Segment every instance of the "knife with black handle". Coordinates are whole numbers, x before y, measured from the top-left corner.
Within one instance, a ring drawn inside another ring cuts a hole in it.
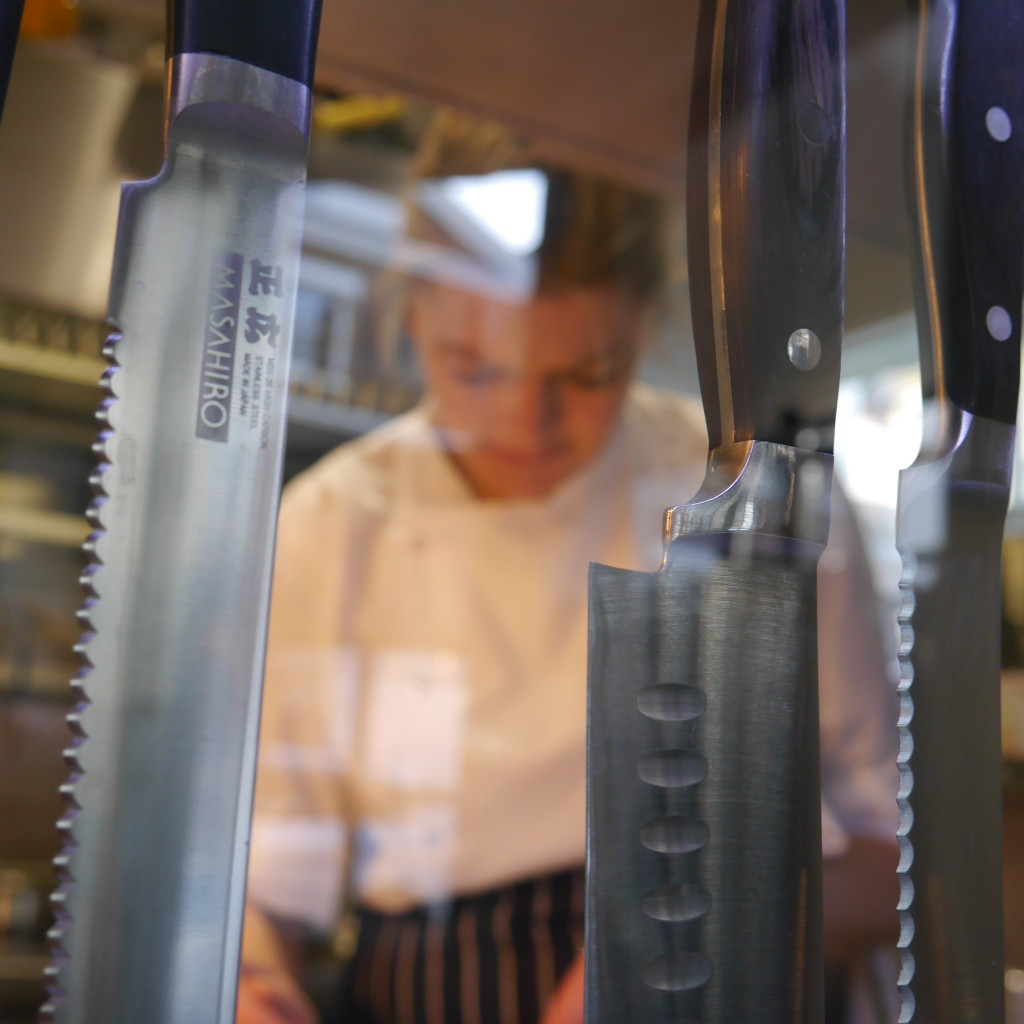
[[[837,0],[702,0],[689,138],[687,232],[693,321],[710,443],[706,480],[694,500],[665,514],[665,567],[655,574],[592,565],[589,680],[586,1024],[725,1024],[820,1024],[823,1014],[820,792],[816,622],[817,562],[827,538],[842,315],[844,207],[844,13]]]
[[[94,484],[84,626],[68,780],[52,944],[51,988],[43,1019],[66,1024],[228,1024],[233,1023],[266,623],[284,429],[284,408],[301,239],[313,68],[320,0],[177,0],[169,5],[166,160],[156,178],[123,188],[109,311],[112,326]]]
[[[0,0],[0,117],[3,112],[21,21],[24,4],[24,0]]]
[[[901,634],[901,1007],[900,1021],[927,1024],[998,1024],[1003,1018],[1002,774],[1000,724],[1001,541],[1008,502],[1018,394],[1021,302],[1024,279],[1024,77],[1024,8],[1014,0],[914,0],[916,56],[907,112],[907,191],[913,226],[916,301],[925,406],[923,445],[915,463],[900,474],[896,539],[903,559]]]

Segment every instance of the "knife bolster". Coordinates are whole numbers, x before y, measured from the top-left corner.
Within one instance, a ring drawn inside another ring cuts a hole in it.
[[[665,547],[667,564],[672,543],[685,536],[743,532],[790,538],[824,546],[828,537],[833,459],[830,455],[769,442],[751,441],[718,446],[709,452],[705,478],[698,492],[689,503],[668,509],[665,516]]]
[[[168,122],[172,121],[188,107],[206,103],[237,104],[270,114],[297,128],[304,138],[308,139],[311,107],[311,92],[305,85],[291,78],[227,57],[206,53],[183,53],[172,58],[168,65]]]

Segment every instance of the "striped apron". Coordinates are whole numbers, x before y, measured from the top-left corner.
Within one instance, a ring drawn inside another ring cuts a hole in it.
[[[579,954],[583,943],[584,875],[580,869],[452,900],[440,906],[420,907],[397,916],[361,909],[359,943],[347,974],[337,1024],[536,1024],[557,984]]]
[[[346,975],[338,1012],[330,1024],[537,1024],[559,981],[582,950],[584,919],[584,871],[579,869],[459,898],[438,906],[420,907],[398,916],[359,909],[359,944]],[[845,1024],[848,980],[842,972],[826,972],[826,1024]]]

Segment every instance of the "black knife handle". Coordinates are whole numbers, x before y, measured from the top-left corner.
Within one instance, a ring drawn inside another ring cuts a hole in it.
[[[189,53],[208,53],[235,59],[270,71],[310,86],[312,82],[322,0],[171,0],[168,5],[168,57]]]
[[[844,263],[845,88],[843,0],[701,0],[689,134],[687,224],[691,302],[701,389],[712,448],[735,441],[774,441],[830,451],[839,379]]]
[[[1019,0],[910,0],[917,19],[915,75],[908,97],[907,182],[915,251],[915,288],[925,397],[951,401],[966,412],[1011,424],[1015,423],[1019,375],[1022,287],[1024,280],[1024,74],[1020,68],[1024,45],[1024,7]]]
[[[0,0],[0,116],[2,114],[21,22],[24,0]]]

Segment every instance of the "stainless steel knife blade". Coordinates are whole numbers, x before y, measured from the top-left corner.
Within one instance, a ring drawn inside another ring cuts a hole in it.
[[[664,567],[655,574],[592,566],[589,682],[586,1024],[820,1023],[823,1009],[819,740],[817,707],[816,566],[828,533],[832,433],[838,384],[843,268],[844,79],[842,6],[830,0],[778,0],[755,4],[707,0],[701,7],[689,141],[687,233],[695,340],[710,443],[706,479],[695,499],[666,513]]]
[[[917,19],[915,71],[908,106],[908,195],[915,232],[915,280],[925,399],[925,426],[921,452],[914,464],[900,474],[896,539],[904,562],[901,622],[901,828],[901,1022],[917,1020],[931,1024],[996,1024],[1004,1019],[1002,892],[1002,772],[1000,738],[1000,671],[1001,541],[1009,494],[1018,387],[1024,229],[1020,182],[1024,179],[1024,79],[1018,59],[1024,48],[1024,10],[1011,1],[923,0],[913,5]]]
[[[284,426],[284,407],[302,222],[312,66],[319,10],[316,0],[287,4],[233,0],[190,1],[171,8],[167,158],[156,179],[124,187],[110,300],[111,339],[95,484],[83,642],[69,781],[54,930],[50,997],[42,1018],[68,1024],[195,1024],[233,1021],[266,618]]]

